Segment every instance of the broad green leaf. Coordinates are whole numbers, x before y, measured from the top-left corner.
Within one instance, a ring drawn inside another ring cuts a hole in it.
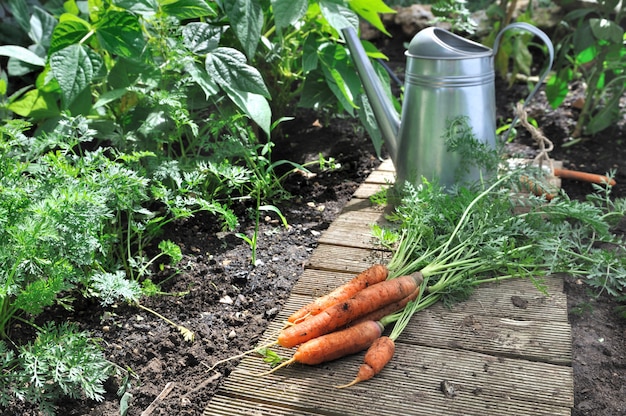
[[[205,63],[205,67],[209,76],[213,77],[221,87],[258,94],[270,99],[270,94],[259,71],[255,68],[246,64],[246,58],[241,52],[233,48],[223,47],[219,47],[207,55]]]
[[[317,37],[311,33],[306,39],[303,46],[302,61],[302,71],[306,74],[316,69],[318,64],[317,41]]]
[[[43,46],[46,51],[49,47],[53,31],[57,24],[57,20],[51,15],[44,10],[38,7],[34,7],[30,21],[30,29],[28,33],[31,40],[36,44]]]
[[[0,47],[0,56],[4,56],[11,57],[20,61],[27,63],[31,65],[40,66],[45,66],[45,61],[43,59],[24,47],[13,45],[5,45]]]
[[[145,42],[140,24],[137,16],[127,12],[114,11],[110,10],[99,21],[96,29],[96,33],[101,44],[105,49],[114,54],[130,58],[137,58],[142,54],[145,44]]]
[[[157,12],[159,7],[157,0],[115,0],[114,4],[119,7],[129,11],[143,15],[151,15]]]
[[[375,45],[368,41],[364,40],[362,40],[362,44],[364,49],[365,50],[368,57],[372,59],[379,59],[388,60],[390,59],[375,46]]]
[[[103,63],[101,57],[89,48],[83,45],[76,44],[67,47],[52,54],[50,58],[50,65],[54,76],[57,80],[61,89],[65,105],[69,105],[84,89],[88,87],[101,68]]]
[[[10,76],[17,77],[23,76],[30,73],[41,69],[41,67],[33,65],[27,63],[11,57],[7,63],[7,72]]]
[[[71,115],[75,116],[79,115],[88,116],[92,108],[93,100],[91,88],[87,87],[80,91],[78,94],[67,107]]]
[[[165,1],[160,1],[161,10],[168,15],[176,17],[182,20],[203,17],[216,17],[217,15],[216,11],[204,0],[167,0]]]
[[[524,74],[530,75],[531,71],[530,66],[532,63],[532,56],[527,46],[529,42],[521,36],[515,36],[513,43],[513,47],[514,53],[512,54],[515,64],[516,71],[518,71]]]
[[[298,107],[319,109],[337,102],[333,93],[327,85],[323,71],[317,68],[316,70],[308,74],[304,82],[298,104]]]
[[[594,46],[596,43],[594,36],[588,21],[579,24],[577,28],[574,32],[572,37],[574,49],[574,54],[578,54],[587,49]]]
[[[227,86],[223,86],[229,98],[269,136],[270,136],[271,115],[271,109],[269,103],[265,97],[261,95],[231,88]]]
[[[621,44],[610,44],[605,47],[607,53],[605,59],[607,65],[607,69],[613,69],[619,72],[623,72],[624,65],[622,60],[626,55],[626,48]],[[626,34],[624,38],[625,43],[626,41]]]
[[[357,96],[361,89],[361,84],[358,76],[351,65],[348,65],[346,49],[342,46],[335,44],[329,44],[323,48],[320,58],[328,86],[339,100],[345,110],[352,114],[354,109],[358,106],[354,103],[355,96]]]
[[[351,115],[353,115],[353,110],[358,107],[354,102],[354,98],[352,95],[339,71],[334,68],[323,66],[322,68],[326,77],[326,81],[328,86],[340,103],[345,111],[346,111]]]
[[[111,88],[116,89],[125,88],[135,83],[140,76],[142,77],[142,83],[156,85],[160,81],[155,78],[161,79],[161,71],[153,65],[142,63],[121,57],[116,60],[115,64],[107,76],[109,85]],[[155,79],[155,81],[150,81],[151,79]]]
[[[308,8],[308,0],[271,0],[271,4],[273,9],[275,24],[278,29],[282,29],[288,27],[301,19],[305,15]]]
[[[56,103],[58,96],[54,94],[47,93],[36,90],[31,90],[18,99],[10,103],[7,107],[9,110],[23,117],[44,118],[59,115],[60,113]]]
[[[78,16],[80,13],[80,7],[79,9],[77,2],[76,4],[76,0],[69,0],[63,2],[63,7],[66,12],[73,15]]]
[[[594,60],[597,56],[598,52],[595,45],[591,45],[591,46],[581,51],[576,55],[575,59],[577,64],[585,64],[590,62]]]
[[[320,0],[319,4],[322,15],[326,19],[333,29],[334,29],[340,34],[342,29],[352,26],[358,33],[359,27],[359,18],[353,11],[343,5],[344,3],[338,0]]]
[[[87,5],[88,3],[88,11],[90,20],[93,24],[99,21],[101,17],[106,11],[109,6],[109,0],[92,0],[88,0]],[[106,5],[105,2],[106,1]]]
[[[31,11],[26,1],[24,0],[12,0],[8,2],[8,6],[11,13],[17,22],[24,32],[30,32],[30,22]]]
[[[95,108],[101,107],[120,98],[126,94],[127,90],[126,88],[119,88],[121,89],[116,89],[108,91],[104,93],[99,96],[97,102],[92,106]]]
[[[194,62],[188,62],[185,66],[185,70],[189,73],[193,80],[201,87],[204,92],[207,99],[212,96],[219,92],[219,86],[215,82],[208,74],[205,69],[200,66]]]
[[[260,3],[256,0],[230,0],[223,3],[224,10],[229,20],[230,24],[242,46],[246,56],[251,59],[254,55],[261,37],[261,32],[263,24],[263,12]]]
[[[52,34],[52,38],[50,42],[50,48],[48,52],[50,55],[68,46],[79,43],[82,40],[87,37],[91,29],[89,23],[75,16],[66,13],[61,16],[60,21],[55,28]]]
[[[619,93],[615,94],[610,99],[605,101],[603,106],[598,111],[594,113],[585,126],[585,134],[593,135],[609,127],[615,123],[620,119],[620,112],[619,101],[623,93],[623,89]]]
[[[212,26],[206,23],[198,22],[191,22],[184,26],[182,30],[183,40],[183,44],[194,53],[198,55],[205,55],[218,47],[222,32],[222,28],[220,27]]]
[[[45,92],[50,92],[55,93],[60,96],[61,90],[57,82],[52,73],[51,69],[48,64],[43,70],[37,77],[35,81],[35,87],[39,90]]]
[[[564,100],[569,90],[568,86],[573,77],[573,72],[571,68],[563,68],[556,74],[551,76],[546,85],[546,96],[552,108],[558,108]]]
[[[348,0],[350,7],[359,15],[379,30],[389,36],[392,36],[386,29],[379,16],[380,13],[396,13],[396,11],[387,6],[382,0]]]
[[[376,153],[377,157],[381,158],[381,150],[384,143],[381,133],[372,108],[366,95],[362,94],[357,97],[358,110],[357,110],[359,118],[361,122],[370,136],[373,145]]]
[[[606,19],[591,18],[589,21],[591,29],[596,39],[609,41],[609,42],[621,45],[623,41],[624,29],[614,22]]]

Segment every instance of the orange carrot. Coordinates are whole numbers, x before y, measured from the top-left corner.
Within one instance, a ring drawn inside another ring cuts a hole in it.
[[[354,325],[363,321],[369,320],[378,321],[389,315],[391,315],[402,310],[409,302],[414,300],[418,297],[419,293],[419,286],[412,294],[404,298],[397,302],[392,303],[374,311],[350,323],[349,325]]]
[[[520,183],[522,184],[523,188],[531,192],[536,196],[544,196],[548,202],[555,198],[556,194],[549,192],[545,187],[531,179],[526,176],[520,176]]]
[[[388,275],[388,271],[387,267],[381,264],[375,264],[355,277],[345,284],[335,289],[329,293],[316,299],[292,314],[287,320],[292,323],[298,322],[308,315],[314,315],[318,314],[323,310],[333,305],[348,299],[355,295],[359,291],[367,287],[385,280]]]
[[[369,348],[364,357],[364,362],[360,367],[355,379],[347,384],[336,387],[340,388],[344,388],[352,386],[360,382],[368,380],[372,378],[380,372],[392,358],[395,352],[395,343],[391,338],[385,336],[377,338]]]
[[[402,276],[367,287],[346,301],[336,304],[313,316],[299,323],[282,330],[278,337],[277,343],[283,347],[290,348],[322,335],[332,332],[358,318],[391,303],[399,301],[414,292],[419,286],[423,280],[420,272],[412,275]]]
[[[374,341],[381,336],[384,327],[381,323],[373,321],[364,321],[357,325],[324,335],[310,340],[300,345],[291,359],[282,363],[271,370],[258,375],[266,375],[275,371],[280,368],[295,362],[310,365],[315,365],[340,358],[347,355],[356,353],[364,350],[371,346]]]
[[[572,170],[564,169],[554,168],[553,172],[555,176],[562,178],[569,179],[577,180],[587,182],[599,184],[608,184],[611,186],[615,186],[616,182],[615,180],[603,175],[599,175],[590,173]]]

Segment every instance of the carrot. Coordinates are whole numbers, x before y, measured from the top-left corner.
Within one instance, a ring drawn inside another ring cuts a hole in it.
[[[388,304],[399,301],[412,293],[418,288],[422,281],[421,273],[417,272],[412,275],[402,276],[367,287],[346,301],[336,304],[313,316],[299,323],[282,330],[277,339],[278,344],[286,348],[290,348],[322,335],[332,332],[363,316]]]
[[[319,314],[323,310],[333,305],[348,299],[355,295],[359,291],[367,287],[385,280],[388,275],[388,271],[387,267],[381,264],[375,264],[361,273],[345,284],[335,289],[329,293],[316,299],[292,314],[287,320],[292,323],[296,323],[305,318],[306,316]]]
[[[616,182],[615,180],[606,176],[572,170],[564,169],[554,168],[553,172],[555,176],[562,178],[569,179],[577,180],[587,182],[599,184],[608,184],[611,186],[615,186]]]
[[[377,338],[369,348],[364,357],[364,362],[360,367],[355,379],[347,384],[336,387],[340,388],[344,388],[352,386],[360,382],[368,380],[379,374],[386,365],[392,359],[395,352],[395,343],[391,338],[385,336]]]
[[[545,187],[529,178],[526,176],[520,176],[519,180],[525,190],[532,192],[536,196],[544,196],[548,202],[556,197],[556,194],[549,192]]]
[[[340,358],[344,356],[362,351],[370,347],[375,340],[380,337],[384,328],[380,322],[372,321],[364,321],[357,325],[353,326],[312,339],[300,345],[291,359],[286,361],[269,371],[259,374],[259,376],[270,374],[278,369],[295,362],[310,365],[315,365]]]
[[[389,315],[399,312],[411,301],[417,299],[419,292],[419,286],[413,293],[398,301],[387,305],[370,313],[365,315],[350,323],[349,325],[354,325],[363,321],[369,320],[378,321]]]

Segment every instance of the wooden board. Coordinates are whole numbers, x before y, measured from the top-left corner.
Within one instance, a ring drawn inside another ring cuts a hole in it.
[[[393,362],[374,379],[347,389],[335,389],[336,385],[346,383],[354,377],[362,361],[363,353],[322,365],[310,367],[296,364],[264,377],[256,375],[269,369],[260,357],[249,356],[241,361],[205,409],[204,415],[331,416],[395,416],[399,415],[440,416],[472,415],[481,416],[570,416],[573,403],[573,375],[571,365],[571,330],[567,316],[567,301],[561,277],[550,277],[543,280],[541,292],[530,279],[514,279],[480,286],[467,300],[448,307],[437,304],[417,314],[398,340]],[[283,309],[269,326],[261,343],[274,339],[289,314],[298,308],[343,283],[374,263],[388,261],[390,253],[375,244],[371,237],[371,224],[384,224],[384,209],[372,205],[368,198],[384,186],[389,186],[394,179],[393,165],[387,160],[357,191],[335,222],[325,231]],[[291,356],[294,351],[276,347],[276,352],[285,357]]]

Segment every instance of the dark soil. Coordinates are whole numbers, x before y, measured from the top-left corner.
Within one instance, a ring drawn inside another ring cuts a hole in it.
[[[152,415],[200,415],[222,381],[236,365],[236,360],[217,367],[217,371],[207,371],[215,362],[250,349],[260,337],[270,320],[279,312],[317,243],[319,235],[328,227],[358,186],[379,163],[369,140],[352,120],[334,118],[326,119],[306,111],[285,127],[286,136],[277,143],[275,157],[301,162],[317,159],[319,153],[336,158],[342,165],[338,170],[309,177],[295,173],[286,180],[285,187],[295,196],[279,207],[291,225],[284,229],[273,215],[268,215],[261,223],[257,266],[251,266],[251,248],[232,233],[222,233],[213,217],[200,215],[169,227],[163,237],[180,245],[185,256],[175,270],[165,270],[156,276],[167,292],[188,292],[183,296],[158,296],[143,300],[144,304],[196,333],[194,343],[185,342],[176,329],[142,310],[124,305],[104,310],[95,303],[80,302],[70,317],[59,312],[59,318],[74,320],[101,339],[107,358],[122,368],[130,368],[137,377],[132,383],[132,401],[128,415],[140,415],[168,385],[173,387],[152,411]],[[618,304],[604,295],[596,296],[583,282],[565,278],[572,331],[575,404],[572,415],[614,416],[626,414],[626,322],[614,311]],[[563,161],[565,167],[599,173],[617,170],[614,197],[626,197],[626,128],[623,121],[608,131],[569,147],[564,147],[575,122],[577,112],[569,105],[581,91],[572,91],[572,97],[560,108],[552,111],[541,94],[528,111],[556,147],[551,157]],[[107,386],[106,400],[101,403],[70,399],[59,404],[59,415],[119,415],[118,380],[111,379]],[[503,84],[498,86],[498,117],[503,120],[512,116],[512,104],[527,95],[527,88],[522,84],[508,90]],[[563,180],[563,190],[573,198],[581,198],[593,190],[589,184]],[[384,47],[398,68],[402,66],[401,38]],[[19,405],[3,411],[2,415],[37,415],[36,410]],[[518,149],[535,149],[527,135],[523,133],[515,142]],[[246,220],[238,231],[252,234],[253,222]]]

